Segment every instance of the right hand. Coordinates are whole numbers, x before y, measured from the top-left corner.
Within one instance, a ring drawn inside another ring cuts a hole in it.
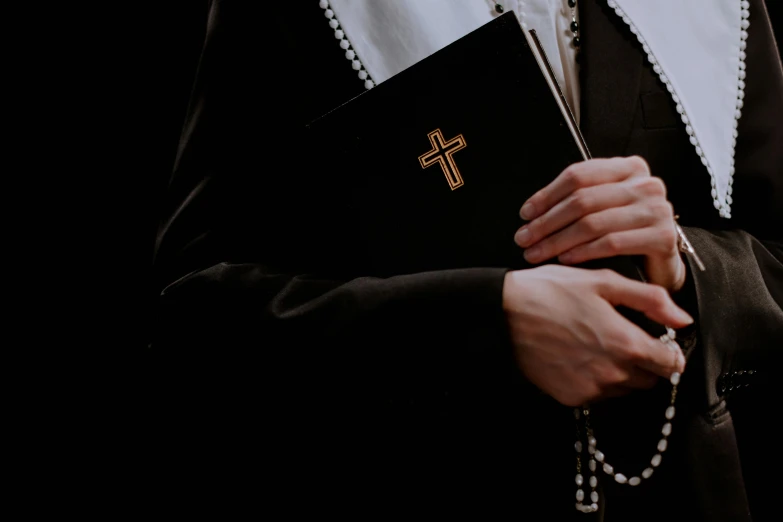
[[[652,320],[678,329],[693,323],[693,319],[675,304],[664,288],[628,279],[610,270],[591,270],[555,265],[549,265],[506,273],[503,290],[503,307],[506,313],[518,364],[527,379],[565,406],[579,406],[586,402],[627,393],[636,388],[651,388],[660,377],[669,378],[673,372],[682,372],[686,363],[680,350],[672,350],[621,315],[613,306],[621,305],[640,311]]]

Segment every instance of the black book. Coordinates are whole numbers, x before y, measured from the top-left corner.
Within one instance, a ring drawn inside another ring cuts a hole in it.
[[[362,275],[384,276],[450,268],[483,267],[530,268],[512,237],[523,223],[518,212],[525,200],[557,177],[567,166],[590,156],[534,32],[524,33],[514,13],[506,13],[309,124],[309,133],[315,150],[338,169],[330,172],[330,191],[350,217],[345,233],[358,243],[365,258]],[[628,277],[643,279],[642,273],[631,258],[614,258],[589,265],[609,267]]]

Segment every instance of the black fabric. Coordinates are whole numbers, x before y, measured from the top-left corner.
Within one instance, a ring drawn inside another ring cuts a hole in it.
[[[282,2],[253,5],[215,0],[188,120],[168,194],[156,252],[161,302],[150,362],[160,370],[160,401],[153,413],[162,447],[192,483],[233,487],[244,482],[248,467],[269,484],[265,494],[298,513],[338,513],[345,517],[378,517],[426,500],[434,514],[463,513],[475,505],[530,520],[584,517],[573,510],[573,424],[571,412],[540,395],[521,379],[512,361],[501,308],[503,269],[476,268],[374,279],[352,279],[343,267],[330,265],[330,223],[339,210],[303,186],[296,172],[309,158],[298,146],[299,130],[309,121],[360,92],[362,88],[315,2],[293,15]],[[721,520],[769,520],[773,498],[761,476],[774,449],[763,444],[758,404],[780,394],[762,377],[741,400],[723,397],[715,382],[728,372],[769,368],[783,345],[781,254],[783,74],[761,0],[752,1],[746,102],[740,126],[732,221],[721,220],[712,205],[708,177],[632,33],[601,1],[580,2],[583,31],[583,129],[594,156],[641,154],[667,183],[671,199],[710,270],[702,274],[691,269],[691,302],[697,303],[702,336],[683,379],[671,447],[655,480],[629,493],[607,484],[606,520]],[[667,389],[664,382],[659,388],[596,408],[615,460],[633,466],[638,437],[654,437],[662,422],[653,415]]]

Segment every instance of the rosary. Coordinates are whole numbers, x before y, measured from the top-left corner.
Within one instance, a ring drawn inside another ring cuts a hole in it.
[[[675,414],[675,402],[677,394],[677,389],[681,376],[679,372],[673,372],[670,378],[672,386],[669,404],[664,413],[665,421],[661,430],[662,437],[657,444],[657,451],[650,461],[650,465],[641,472],[641,476],[636,475],[629,478],[624,474],[616,471],[606,460],[606,455],[601,451],[597,449],[597,441],[590,423],[590,409],[588,405],[573,410],[576,421],[576,441],[574,447],[576,454],[576,471],[575,482],[577,487],[576,496],[576,509],[585,513],[590,513],[598,510],[599,495],[597,491],[598,479],[595,472],[599,464],[604,472],[618,483],[637,487],[643,479],[649,479],[653,474],[655,469],[661,464],[662,456],[668,445],[668,437],[672,431],[671,421]],[[659,338],[665,344],[673,351],[681,351],[679,346],[674,340],[676,334],[672,328],[667,328],[667,333]],[[582,466],[582,456],[589,458],[588,465],[590,475],[587,481],[591,489],[589,497],[589,503],[585,501],[586,494],[583,488],[585,481]],[[584,427],[584,440],[582,437],[580,427],[580,419]],[[587,455],[583,455],[586,448]]]
[[[675,403],[678,385],[681,377],[680,373],[674,372],[670,377],[672,388],[669,403],[664,413],[665,421],[661,430],[661,438],[657,444],[656,451],[647,467],[637,475],[629,476],[617,471],[607,460],[606,454],[597,448],[597,440],[590,422],[590,408],[588,404],[573,410],[576,423],[576,440],[574,447],[576,454],[576,510],[585,513],[592,513],[598,511],[599,494],[597,490],[598,482],[597,470],[600,465],[604,473],[615,480],[619,484],[634,486],[640,485],[643,479],[649,479],[662,461],[662,455],[668,447],[668,438],[672,431],[672,420],[675,414]],[[579,33],[579,25],[576,18],[576,0],[567,0],[570,9],[571,21],[572,44],[578,51],[581,44]],[[667,332],[659,339],[673,351],[682,351],[675,341],[676,331],[667,327]],[[678,235],[682,244],[680,250],[694,254],[693,249],[677,224]],[[506,10],[500,2],[492,2],[496,13],[501,14]],[[587,470],[583,470],[583,458],[587,460]],[[701,260],[697,258],[700,269],[704,269]],[[590,489],[589,496],[585,493],[588,485]],[[524,18],[524,13],[519,12],[520,19]]]

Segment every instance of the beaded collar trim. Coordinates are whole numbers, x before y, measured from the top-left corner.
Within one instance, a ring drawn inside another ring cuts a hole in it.
[[[651,65],[670,94],[685,126],[691,143],[710,177],[712,198],[721,218],[730,219],[735,165],[734,157],[743,105],[746,73],[745,61],[751,3],[746,0],[655,0],[606,0],[609,5],[637,37]],[[376,84],[356,52],[327,0],[318,1],[347,59],[367,90]],[[656,27],[669,27],[665,35]],[[688,65],[698,63],[698,69]]]

